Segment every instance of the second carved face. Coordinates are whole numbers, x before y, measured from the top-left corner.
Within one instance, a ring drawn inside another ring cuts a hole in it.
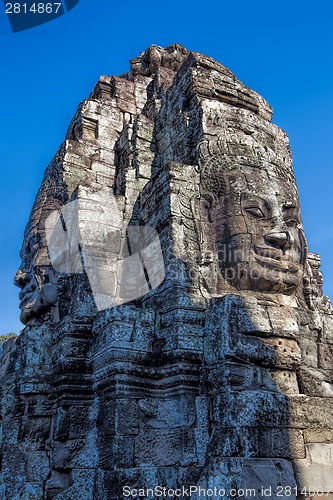
[[[46,248],[41,246],[40,239],[38,235],[34,233],[25,238],[21,251],[22,261],[21,265],[15,276],[15,283],[21,290],[19,295],[21,312],[20,317],[21,322],[26,325],[43,322],[52,315],[53,308],[58,300],[58,281],[57,274],[51,266],[46,264],[45,260]]]

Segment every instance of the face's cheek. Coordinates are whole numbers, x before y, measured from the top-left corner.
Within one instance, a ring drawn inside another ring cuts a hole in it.
[[[58,297],[58,284],[57,277],[55,273],[51,267],[40,268],[41,267],[37,269],[37,276],[39,292],[39,301],[41,306],[45,308],[46,307],[54,305],[57,301]]]
[[[303,259],[303,255],[305,243],[305,238],[304,238],[302,229],[294,228],[287,228],[290,236],[290,246],[286,251],[286,255],[295,263],[302,263]]]
[[[248,232],[252,237],[253,245],[262,245],[264,242],[265,235],[269,233],[271,226],[269,221],[265,219],[256,219],[249,215],[245,215],[246,226],[248,230]]]
[[[252,242],[251,235],[244,233],[240,234],[231,234],[227,239],[220,242],[218,246],[218,258],[219,268],[225,280],[234,283],[240,279],[240,268],[247,267],[251,259],[251,254]]]
[[[266,235],[270,227],[269,221],[256,219],[245,213],[245,214],[238,212],[236,215],[220,218],[217,230],[217,235],[219,254],[225,258],[223,260],[219,258],[220,263],[231,266],[240,263],[251,263],[253,250],[255,246],[263,246],[265,233]]]
[[[44,285],[41,290],[41,294],[43,302],[46,305],[53,305],[57,302],[58,296],[57,286],[56,285],[52,283],[47,283],[49,284]]]

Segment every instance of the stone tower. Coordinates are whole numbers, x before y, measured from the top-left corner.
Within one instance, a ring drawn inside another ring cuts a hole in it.
[[[242,84],[227,68],[210,58],[175,44],[164,49],[154,45],[130,62],[130,71],[118,77],[101,76],[89,98],[81,103],[69,127],[67,136],[46,170],[26,228],[16,283],[21,289],[21,320],[26,326],[21,335],[4,343],[1,348],[2,477],[0,488],[2,499],[115,500],[134,497],[161,498],[158,488],[166,488],[164,498],[198,498],[317,499],[333,499],[333,310],[327,297],[323,296],[319,256],[307,250],[287,135],[271,122],[272,109],[262,97]],[[100,240],[96,237],[88,249],[94,253],[97,272],[84,261],[81,246],[74,267],[56,266],[48,247],[51,215],[56,213],[65,230],[64,215],[70,203],[80,203],[82,235],[118,233],[119,243],[106,260],[100,252]],[[106,294],[103,280],[113,281],[115,291],[121,288],[118,260],[131,228],[149,228],[157,234],[163,258],[159,260],[157,245],[137,250],[146,264],[139,274],[126,274],[141,293],[100,308]]]

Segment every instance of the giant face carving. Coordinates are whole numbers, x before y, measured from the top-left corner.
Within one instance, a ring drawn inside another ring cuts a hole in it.
[[[223,205],[218,204],[217,213],[217,238],[218,262],[220,271],[225,280],[237,289],[249,289],[262,291],[279,292],[287,294],[293,293],[302,280],[303,272],[303,242],[298,201],[295,188],[282,181],[265,179],[265,174],[261,177],[257,176],[245,176],[246,183],[241,191],[237,190],[225,197]],[[227,180],[232,185],[233,176]],[[239,171],[238,175],[245,174]]]
[[[62,163],[65,152],[63,144],[59,149],[55,157],[46,169],[42,183],[38,191],[25,231],[24,239],[20,254],[22,260],[21,265],[15,276],[15,283],[21,290],[19,295],[21,312],[20,319],[26,325],[43,323],[47,321],[58,321],[58,298],[59,284],[58,280],[59,274],[52,268],[47,248],[45,228],[45,222],[48,216],[55,210],[60,210],[68,198],[67,187],[62,178]]]
[[[239,163],[221,154],[206,163],[202,179],[203,197],[210,200],[208,210],[211,228],[215,233],[215,248],[221,284],[228,284],[239,290],[254,290],[262,292],[293,294],[302,281],[305,252],[305,241],[302,229],[297,191],[291,168],[287,165],[282,167],[269,162],[268,158],[261,151],[260,164],[251,161]],[[207,201],[205,201],[206,209],[207,215]]]
[[[47,252],[46,248],[42,246],[40,238],[38,234],[34,234],[25,238],[21,252],[22,262],[20,267],[15,276],[15,284],[22,289],[19,295],[21,313],[20,318],[21,322],[26,325],[38,322],[43,322],[47,319],[51,319],[53,308],[57,301],[58,293],[57,274],[50,265],[47,265]]]

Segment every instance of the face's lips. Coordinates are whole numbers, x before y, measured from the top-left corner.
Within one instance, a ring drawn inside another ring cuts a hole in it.
[[[19,308],[21,309],[26,307],[26,305],[33,296],[35,292],[35,290],[31,291],[29,291],[23,292],[25,291],[20,292],[19,297],[20,301]]]
[[[262,247],[254,246],[254,249],[255,253],[261,257],[267,258],[269,259],[281,261],[285,257],[282,252],[283,251],[274,248],[266,247]]]
[[[255,246],[254,249],[255,258],[259,265],[284,272],[296,274],[299,270],[299,266],[291,261],[289,256],[283,254],[282,251],[274,248],[266,248]]]

